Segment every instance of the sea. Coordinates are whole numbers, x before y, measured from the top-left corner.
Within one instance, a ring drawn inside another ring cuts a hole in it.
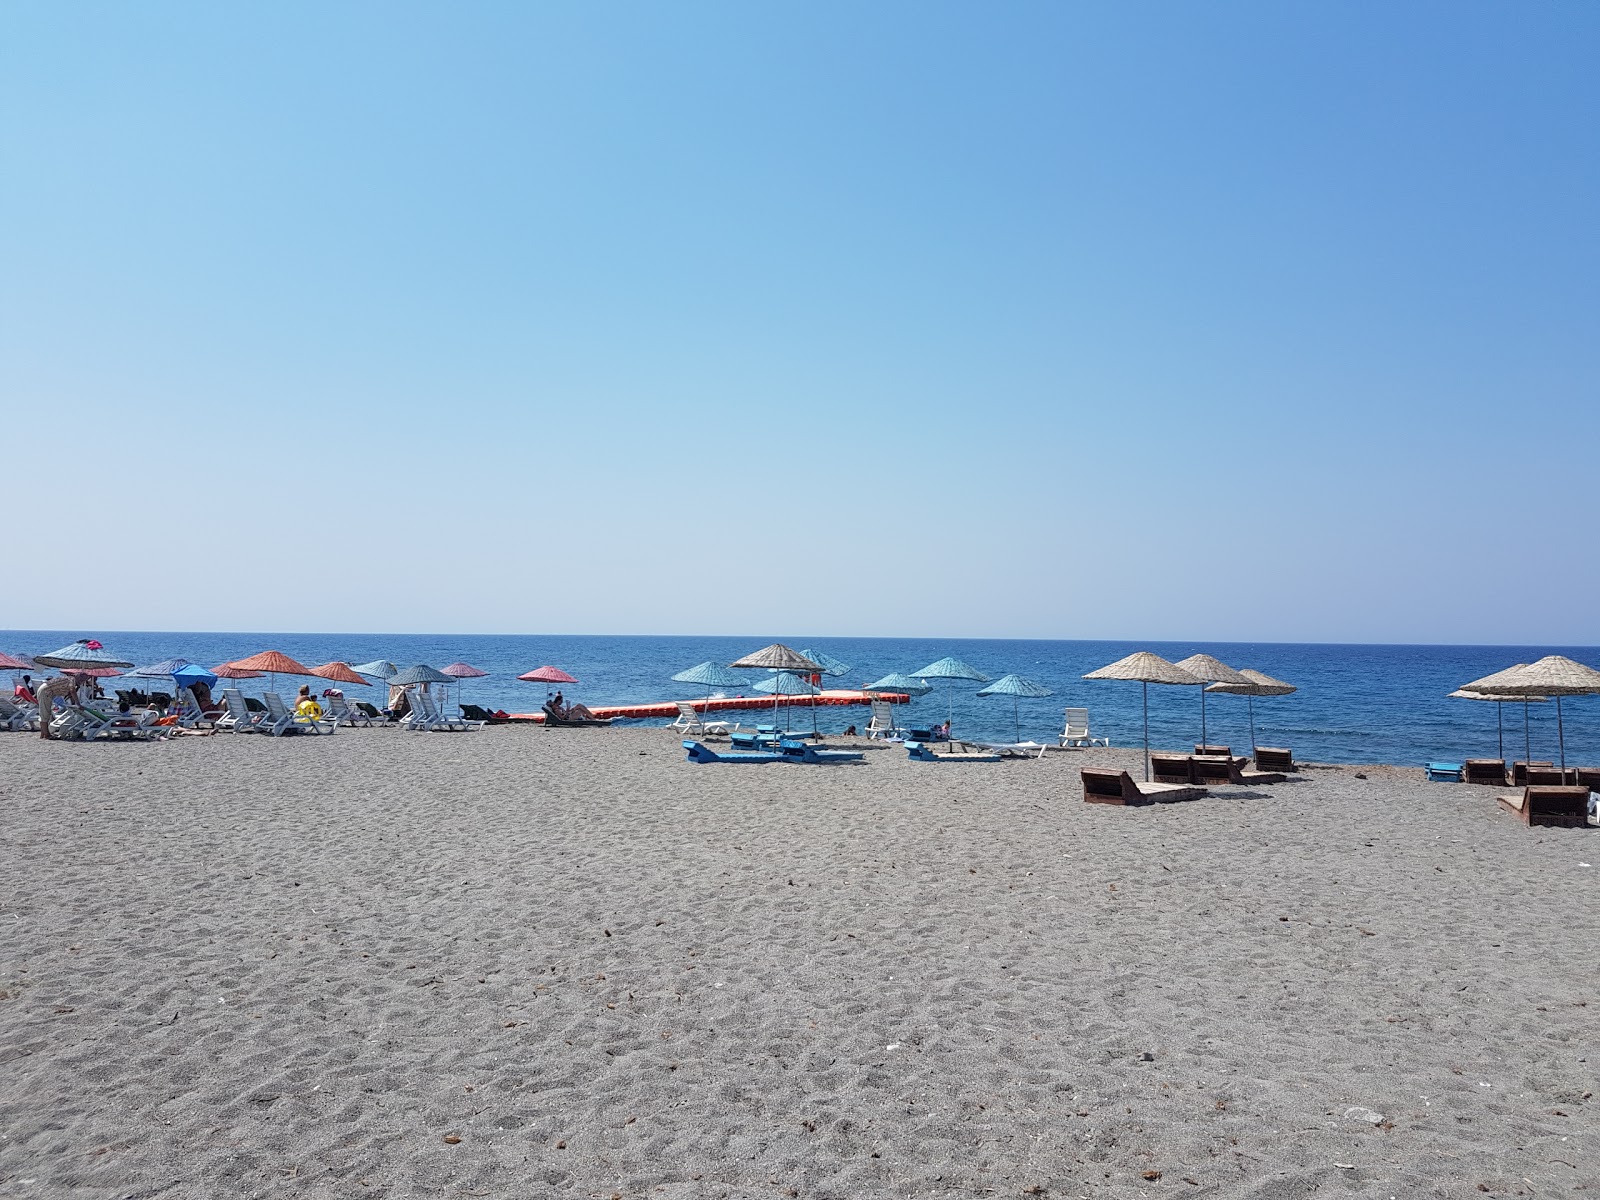
[[[517,674],[553,664],[580,681],[563,689],[567,698],[597,706],[701,697],[705,690],[671,681],[671,675],[706,660],[726,664],[773,641],[834,656],[851,668],[824,686],[858,687],[891,672],[909,673],[950,655],[994,679],[1015,672],[1052,690],[1048,698],[978,697],[979,683],[941,681],[902,718],[931,724],[950,716],[957,736],[986,740],[1055,739],[1067,706],[1088,708],[1092,733],[1129,748],[1143,743],[1143,687],[1137,683],[1087,681],[1082,675],[1141,649],[1174,661],[1204,651],[1237,668],[1255,668],[1298,687],[1291,696],[1253,699],[1214,692],[1205,698],[1205,732],[1209,742],[1248,748],[1252,710],[1257,744],[1289,747],[1301,761],[1417,765],[1430,761],[1502,756],[1558,759],[1557,704],[1534,703],[1526,706],[1448,699],[1448,693],[1493,671],[1555,653],[1600,666],[1600,647],[1486,646],[852,638],[817,638],[782,633],[769,637],[120,632],[99,630],[0,631],[0,651],[43,654],[82,637],[96,638],[116,655],[142,665],[178,656],[209,666],[274,648],[310,666],[337,659],[357,665],[382,658],[398,665],[470,663],[489,675],[462,683],[461,699],[492,709],[536,713],[550,689],[516,680]],[[1147,696],[1151,748],[1181,750],[1201,739],[1201,689],[1151,685]],[[1600,764],[1600,697],[1568,697],[1561,703],[1567,763]],[[826,733],[866,724],[866,708],[820,708],[816,719]],[[383,701],[384,689],[346,686],[346,696]],[[795,707],[788,719],[809,728],[812,713]],[[272,680],[248,681],[246,694],[259,693]],[[294,688],[301,681],[279,678],[278,688]],[[730,687],[727,695],[757,693]]]

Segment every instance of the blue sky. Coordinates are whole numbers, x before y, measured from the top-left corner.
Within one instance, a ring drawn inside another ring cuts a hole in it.
[[[1589,4],[918,4],[13,4],[0,13],[0,399],[14,505],[0,532],[8,576],[0,627],[970,636],[1595,644],[1600,563],[1595,526],[1600,329],[1600,7]]]

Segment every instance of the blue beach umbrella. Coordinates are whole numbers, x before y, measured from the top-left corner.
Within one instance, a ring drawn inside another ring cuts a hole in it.
[[[751,685],[754,691],[774,696],[776,709],[776,698],[780,696],[816,696],[821,690],[805,679],[791,672],[784,671]],[[785,708],[785,729],[789,729],[789,712]],[[816,730],[815,705],[813,704],[813,718],[814,734]]]
[[[352,667],[355,672],[364,676],[385,681],[397,673],[398,668],[391,662],[384,660],[374,660],[374,661]]]
[[[849,665],[834,657],[813,649],[803,649],[797,652],[815,662],[822,668],[821,674],[837,677],[845,675],[851,669]]]
[[[1009,674],[977,692],[977,696],[1008,695],[1014,699],[1014,721],[1016,728],[1016,741],[1020,742],[1020,718],[1018,705],[1020,698],[1043,698],[1054,694],[1049,688],[1030,680],[1015,674]]]
[[[711,661],[707,661],[672,675],[671,680],[699,685],[707,687],[706,702],[708,710],[714,689],[744,686],[747,677],[736,670]]]
[[[31,656],[34,662],[40,666],[66,671],[106,668],[117,670],[133,667],[133,663],[116,657],[104,649],[100,642],[89,639],[82,639],[50,653]]]
[[[947,657],[911,674],[924,679],[942,679],[950,681],[947,687],[947,724],[952,723],[953,713],[953,685],[955,680],[967,680],[982,683],[990,683],[990,678],[968,665],[952,657]]]

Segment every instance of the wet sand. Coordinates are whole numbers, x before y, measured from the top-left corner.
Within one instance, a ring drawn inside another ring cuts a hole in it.
[[[505,727],[458,735],[348,729],[331,738],[194,737],[156,745],[65,745],[0,734],[0,1197],[763,1197],[1600,1195],[1596,1065],[1600,1062],[1600,830],[1529,829],[1495,808],[1492,789],[1423,783],[1417,770],[1349,767],[1305,770],[1301,781],[1142,810],[1083,805],[1077,767],[1137,764],[1137,752],[1100,750],[992,765],[912,764],[901,750],[873,750],[862,767],[691,766],[667,729],[551,730]]]

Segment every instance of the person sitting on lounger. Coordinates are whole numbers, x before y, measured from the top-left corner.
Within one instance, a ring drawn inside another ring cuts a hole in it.
[[[32,687],[31,677],[25,674],[21,677],[21,681],[14,687],[14,697],[28,703],[36,703],[36,697]]]
[[[309,685],[302,685],[299,690],[298,698],[295,711],[297,717],[318,720],[323,716],[323,709],[319,702],[310,694]]]
[[[546,712],[558,720],[569,721],[594,721],[600,719],[583,703],[574,703],[570,705],[562,705],[562,693],[558,691],[545,707]]]
[[[951,728],[950,722],[948,720],[941,725],[935,726],[932,732],[933,739],[946,741],[950,740]]]

